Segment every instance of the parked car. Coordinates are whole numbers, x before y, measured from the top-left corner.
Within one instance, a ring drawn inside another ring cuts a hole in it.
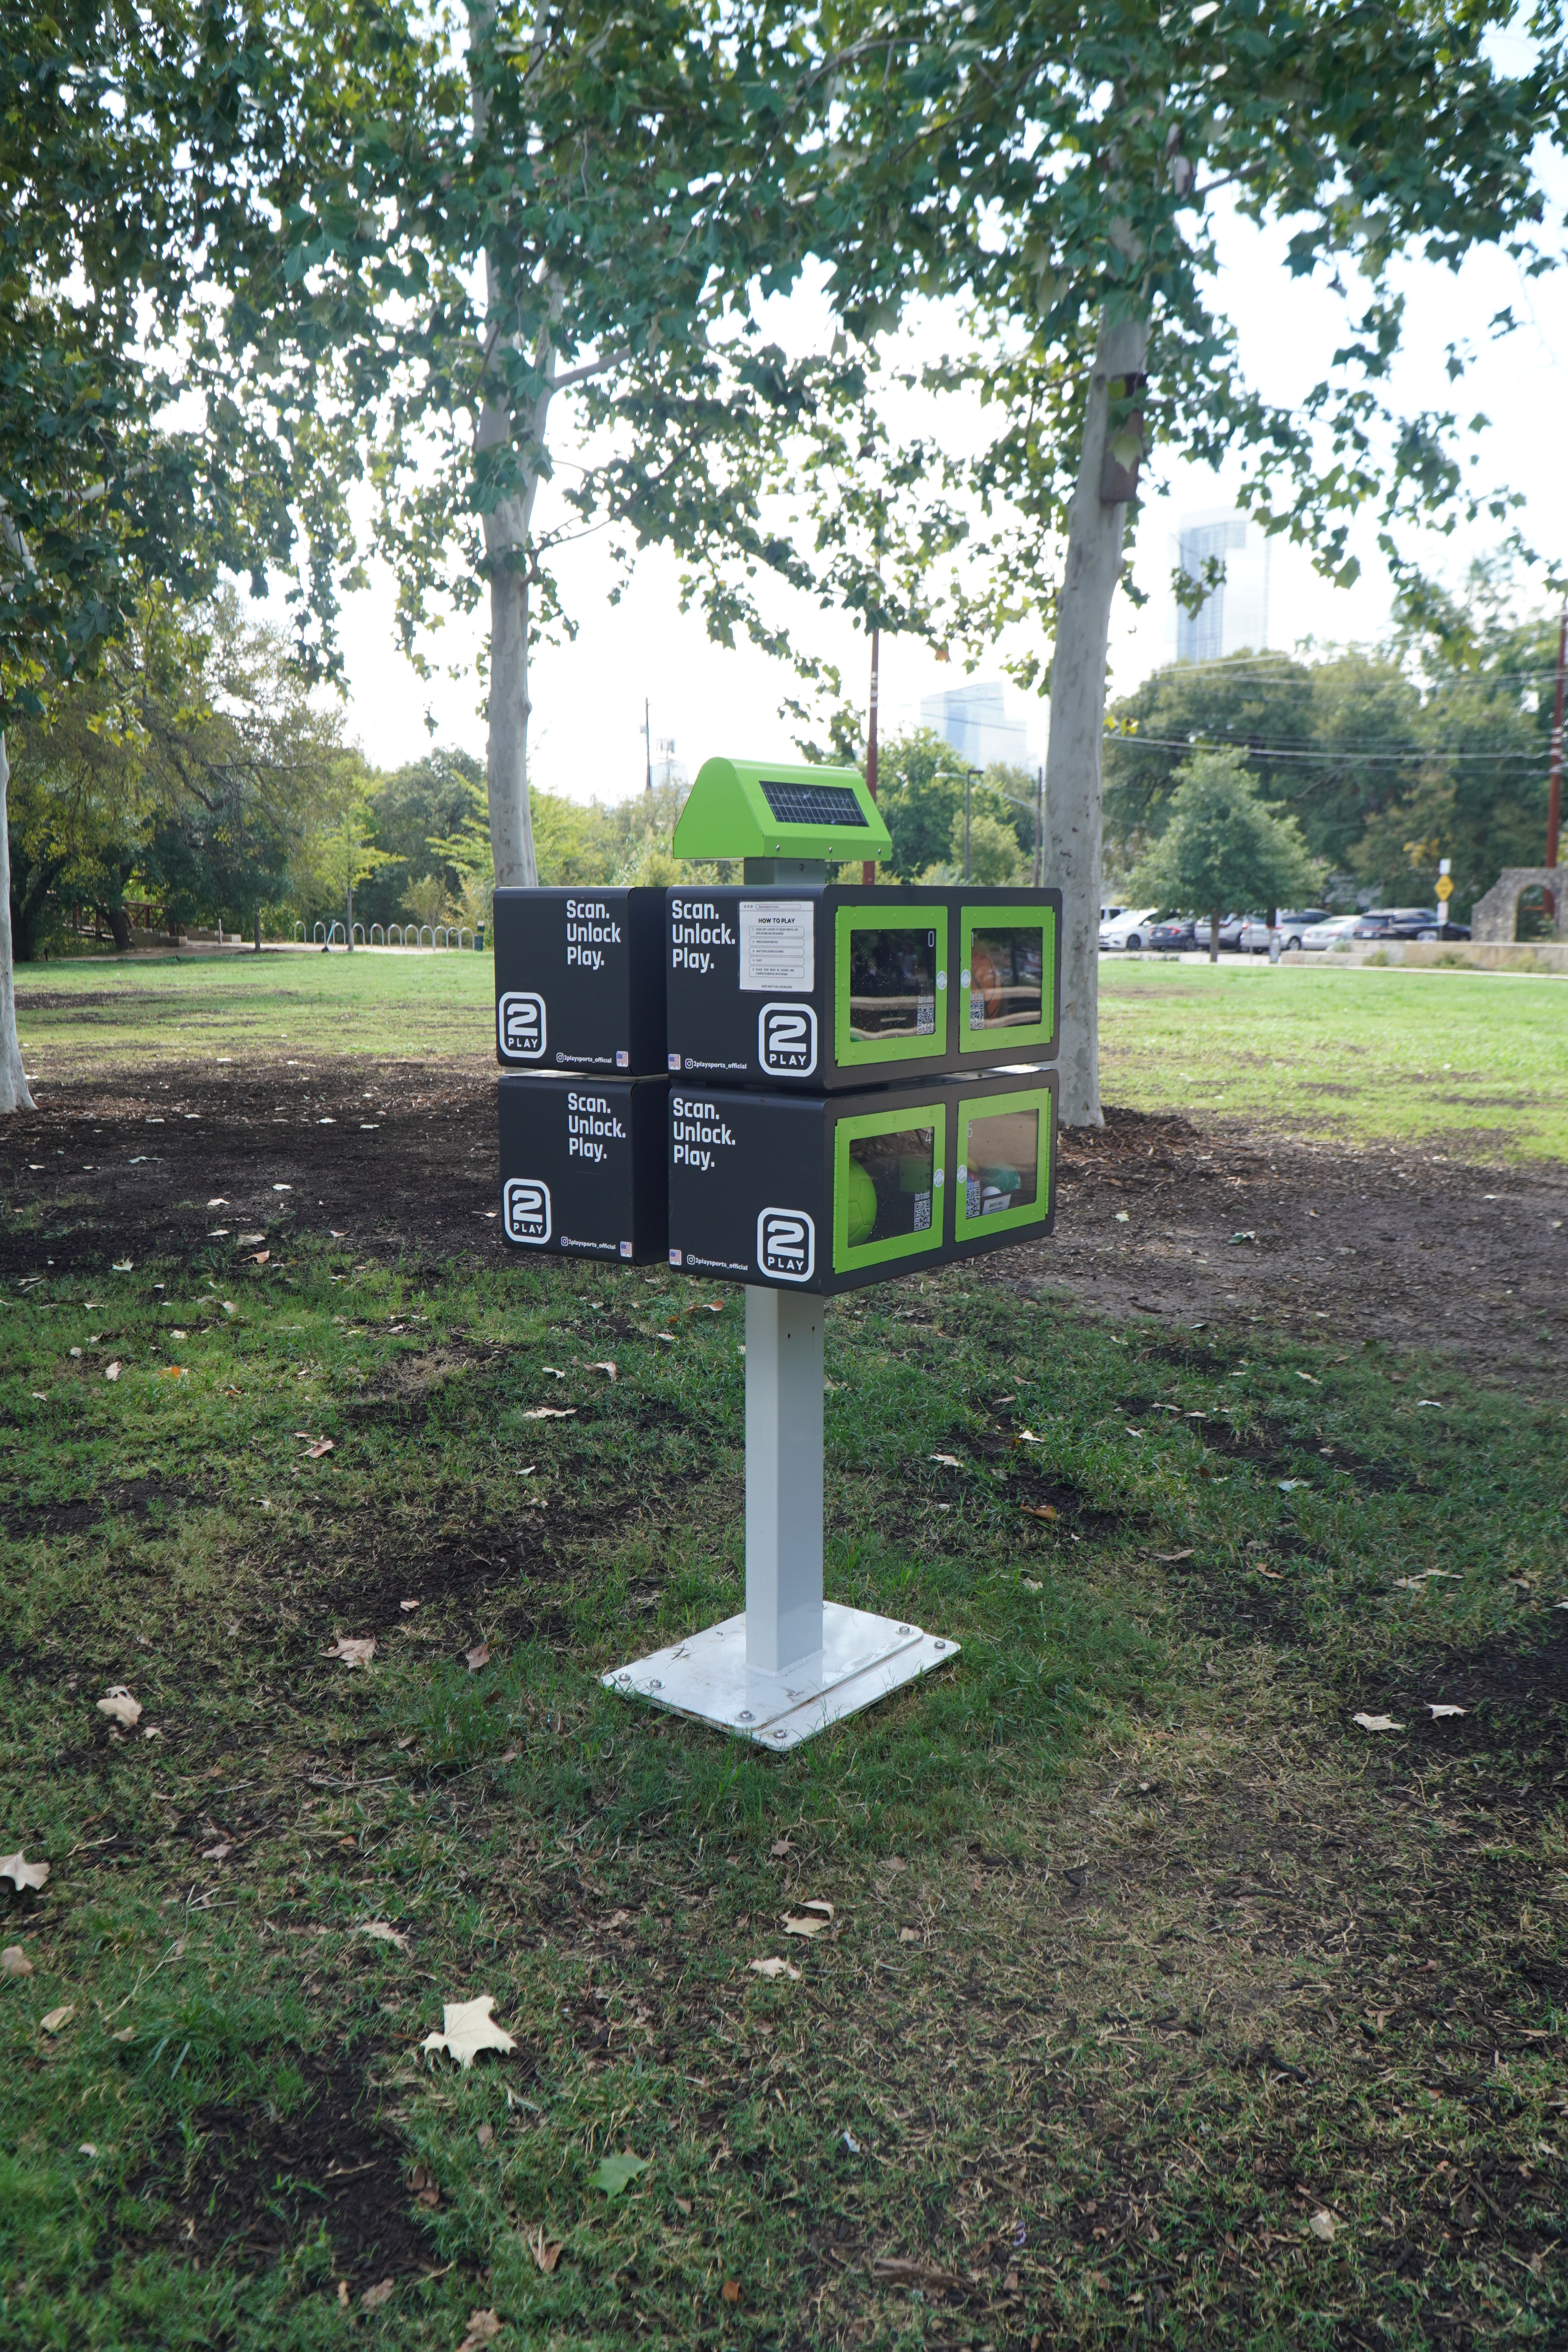
[[[1301,945],[1305,951],[1323,951],[1331,950],[1342,942],[1348,943],[1362,918],[1354,915],[1342,915],[1330,918],[1308,927],[1302,933]]]
[[[1424,930],[1435,933],[1440,919],[1433,908],[1404,908],[1367,909],[1356,925],[1352,937],[1360,940],[1385,940],[1418,939]]]
[[[1222,950],[1234,951],[1238,949],[1242,930],[1247,921],[1259,919],[1252,916],[1232,912],[1222,916],[1218,936],[1218,946]],[[1205,931],[1205,943],[1206,943],[1206,926]]]
[[[1472,935],[1470,927],[1456,923],[1442,923],[1420,929],[1415,934],[1417,940],[1424,942],[1436,941],[1468,941]]]
[[[1327,919],[1328,909],[1310,908],[1299,910],[1279,910],[1278,920],[1281,950],[1300,950],[1306,929]],[[1249,916],[1242,927],[1237,944],[1242,952],[1267,953],[1270,941],[1271,930],[1267,916]]]
[[[1099,943],[1101,950],[1121,950],[1136,951],[1147,943],[1150,927],[1163,912],[1159,907],[1126,910],[1100,927]]]
[[[1192,949],[1199,945],[1196,919],[1189,915],[1177,915],[1157,921],[1150,929],[1147,944],[1152,949],[1167,952]]]

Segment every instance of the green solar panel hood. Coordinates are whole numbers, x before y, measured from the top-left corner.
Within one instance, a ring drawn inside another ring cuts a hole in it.
[[[695,859],[785,858],[805,860],[877,860],[892,856],[892,843],[861,776],[852,769],[711,759],[701,765],[675,829],[672,846],[676,856]]]

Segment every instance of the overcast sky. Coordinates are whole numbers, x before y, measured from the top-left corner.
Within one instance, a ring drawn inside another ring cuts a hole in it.
[[[620,798],[643,781],[645,696],[656,740],[670,738],[691,772],[710,753],[790,756],[791,733],[777,707],[794,685],[789,670],[748,648],[726,652],[709,644],[699,618],[679,615],[675,563],[658,551],[641,558],[618,605],[606,601],[614,577],[601,540],[568,551],[560,568],[565,600],[580,628],[574,644],[540,651],[534,670],[534,785],[577,798]],[[1452,404],[1464,417],[1484,411],[1490,427],[1472,438],[1478,481],[1504,483],[1526,494],[1520,527],[1536,545],[1568,559],[1568,474],[1559,440],[1568,405],[1568,287],[1562,273],[1529,283],[1508,262],[1487,256],[1460,271],[1406,268],[1407,334],[1393,396],[1405,409]],[[477,626],[454,623],[444,634],[443,660],[466,663],[462,679],[421,682],[395,648],[391,578],[381,575],[344,613],[351,731],[374,763],[389,768],[418,755],[432,738],[484,754]],[[1285,274],[1283,230],[1261,234],[1233,219],[1224,225],[1222,300],[1239,328],[1241,358],[1254,383],[1273,402],[1293,404],[1319,377],[1343,333],[1346,313],[1337,296]],[[1173,651],[1169,542],[1182,515],[1230,502],[1234,477],[1159,461],[1137,528],[1133,562],[1152,601],[1141,613],[1119,598],[1111,633],[1112,692],[1126,692]],[[1369,518],[1356,528],[1363,576],[1351,590],[1331,588],[1281,539],[1271,549],[1270,645],[1376,640],[1388,624],[1389,588]],[[917,724],[921,697],[964,681],[964,672],[910,640],[883,640],[883,730]],[[1497,546],[1502,530],[1489,520],[1426,547],[1432,567],[1458,585],[1469,561]],[[847,681],[866,679],[868,643],[857,630],[811,612],[807,622],[820,648],[842,664]],[[796,347],[814,340],[821,307],[805,293],[770,321],[770,331]],[[1032,757],[1044,757],[1047,706],[1008,687],[1008,709],[1027,719]],[[1558,234],[1568,202],[1568,167],[1559,156],[1545,166]],[[1471,372],[1451,387],[1443,364],[1450,341],[1474,347]],[[1492,342],[1488,322],[1508,304],[1522,324],[1512,337]],[[914,337],[933,356],[945,341],[940,318],[929,314]],[[980,680],[1003,675],[994,657],[973,673]]]

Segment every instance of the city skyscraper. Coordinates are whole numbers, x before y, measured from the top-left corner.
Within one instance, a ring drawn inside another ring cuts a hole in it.
[[[1243,650],[1260,651],[1268,644],[1269,540],[1247,516],[1235,510],[1212,509],[1183,517],[1170,548],[1172,568],[1197,580],[1211,559],[1218,559],[1225,566],[1225,580],[1209,593],[1195,614],[1174,604],[1175,659],[1179,662],[1205,662],[1224,658]]]

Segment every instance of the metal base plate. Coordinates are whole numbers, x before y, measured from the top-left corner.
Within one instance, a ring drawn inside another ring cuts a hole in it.
[[[744,1614],[738,1614],[679,1643],[601,1676],[605,1686],[706,1722],[772,1750],[784,1752],[845,1716],[862,1710],[901,1685],[958,1656],[958,1643],[927,1634],[920,1627],[828,1601],[824,1604],[824,1647],[776,1676],[747,1666]]]

